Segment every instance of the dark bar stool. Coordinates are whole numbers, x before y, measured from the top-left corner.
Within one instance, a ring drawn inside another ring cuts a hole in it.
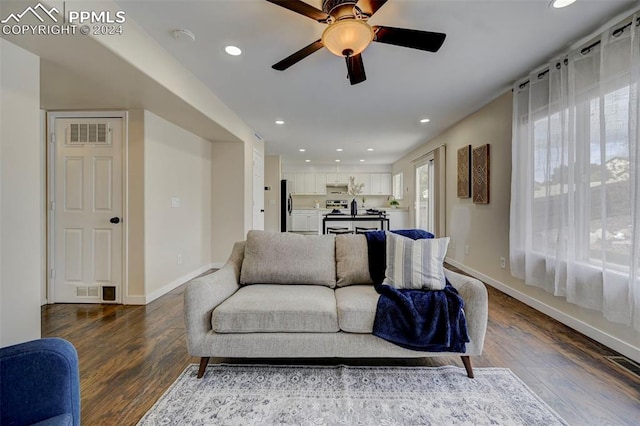
[[[327,227],[327,234],[351,234],[352,232],[349,228],[345,227]]]
[[[355,227],[355,233],[357,234],[361,234],[365,233],[369,231],[377,231],[378,229],[378,227]]]

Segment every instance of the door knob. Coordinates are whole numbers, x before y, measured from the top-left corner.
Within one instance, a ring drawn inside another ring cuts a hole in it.
[[[120,222],[120,218],[118,217],[113,217],[110,219],[110,223],[114,224],[118,224]]]

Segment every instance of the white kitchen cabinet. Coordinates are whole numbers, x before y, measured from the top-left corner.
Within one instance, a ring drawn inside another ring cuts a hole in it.
[[[297,232],[305,232],[309,231],[309,219],[307,215],[293,212],[292,215],[292,231]]]
[[[303,177],[304,181],[304,193],[307,194],[314,194],[316,189],[315,187],[315,183],[316,177],[314,173],[304,173]]]
[[[326,194],[326,174],[308,173],[304,173],[304,188],[305,194],[310,195],[322,195]]]
[[[409,223],[409,215],[408,210],[390,209],[386,210],[389,221],[389,226],[390,230],[399,229],[406,229],[410,228]]]
[[[284,173],[282,177],[290,182],[290,189],[292,194],[304,194],[304,173]]]
[[[370,190],[369,195],[391,195],[392,191],[392,178],[390,173],[372,173],[369,175],[370,181]]]
[[[315,194],[321,195],[325,195],[327,193],[326,178],[326,174],[319,173],[315,173]]]
[[[305,194],[305,184],[304,173],[294,173],[294,184],[293,186],[294,190],[294,194]]]
[[[318,210],[310,209],[307,210],[304,209],[300,210],[292,210],[292,231],[297,232],[311,232],[318,233],[318,219],[319,215]]]
[[[347,173],[327,173],[326,176],[326,184],[344,184],[344,185],[348,184],[349,180],[349,174]]]
[[[308,173],[288,173],[284,174],[285,178],[292,182],[293,194],[300,195],[322,195],[326,194],[326,175],[322,174]]]

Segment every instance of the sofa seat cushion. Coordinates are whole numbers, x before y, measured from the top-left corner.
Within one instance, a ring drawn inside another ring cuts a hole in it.
[[[353,333],[372,333],[373,327],[379,295],[373,286],[367,285],[354,285],[336,289],[335,294],[337,305],[339,327],[343,331]]]
[[[213,310],[212,317],[212,329],[217,333],[290,332],[315,332],[322,333],[339,331],[334,290],[322,286],[304,285],[256,284],[243,287]]]
[[[248,231],[240,278],[240,284],[310,284],[327,286],[332,288],[336,286],[335,235],[301,235],[285,232],[271,232],[255,230]]]

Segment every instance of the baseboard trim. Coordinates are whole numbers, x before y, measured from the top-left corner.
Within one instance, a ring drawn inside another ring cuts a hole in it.
[[[215,264],[208,264],[184,275],[172,281],[161,288],[147,295],[139,296],[129,296],[125,298],[125,304],[130,305],[146,305],[158,298],[164,295],[210,269],[216,268]]]
[[[134,296],[127,296],[124,301],[123,303],[126,305],[146,305],[146,299],[144,295],[138,295]]]
[[[583,321],[555,308],[515,289],[499,281],[461,263],[448,257],[444,261],[510,296],[543,313],[571,328],[618,352],[635,361],[640,363],[640,349],[588,324]]]

